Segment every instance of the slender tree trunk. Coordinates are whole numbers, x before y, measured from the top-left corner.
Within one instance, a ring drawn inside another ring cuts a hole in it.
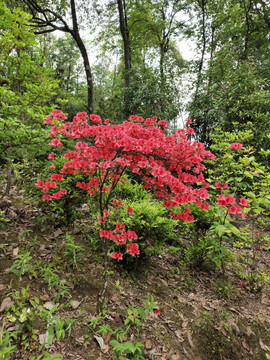
[[[70,0],[70,5],[73,27],[72,25],[72,29],[65,20],[60,14],[49,8],[47,8],[43,3],[44,9],[39,1],[33,0],[22,0],[28,7],[33,17],[32,19],[34,27],[41,30],[34,32],[37,34],[43,34],[53,32],[58,30],[67,33],[71,34],[78,46],[82,56],[83,60],[86,77],[88,93],[88,100],[87,109],[89,113],[93,113],[93,85],[92,76],[89,58],[84,44],[79,32],[77,17],[75,0]]]
[[[202,12],[202,47],[201,58],[199,64],[197,79],[195,94],[194,101],[196,102],[198,95],[199,88],[201,83],[202,73],[203,66],[204,64],[204,60],[206,49],[206,5],[207,0],[202,0],[201,6]]]
[[[93,113],[94,109],[93,98],[93,83],[91,69],[89,60],[87,52],[83,42],[80,37],[75,36],[72,34],[74,39],[76,42],[80,50],[81,54],[83,58],[85,72],[87,81],[88,97],[88,109],[87,109],[89,113]]]
[[[212,82],[212,74],[213,60],[213,56],[215,48],[214,39],[215,41],[215,32],[216,28],[213,26],[211,26],[211,38],[210,53],[209,68],[208,85],[207,93],[209,94],[210,89]]]
[[[81,53],[83,59],[85,72],[86,76],[88,93],[88,109],[87,109],[89,113],[93,113],[93,83],[91,69],[89,58],[84,44],[80,36],[78,28],[77,15],[76,13],[75,0],[70,0],[71,11],[72,15],[73,28],[70,32],[77,44]]]
[[[130,47],[129,34],[127,26],[127,20],[125,8],[125,1],[119,0],[117,0],[118,6],[119,17],[120,31],[122,36],[124,47],[124,52],[125,72],[125,85],[127,89],[130,85],[130,76],[131,64]]]
[[[160,70],[160,79],[162,86],[164,82],[164,61],[165,53],[164,44],[162,43],[160,43],[160,60],[159,64]]]
[[[120,31],[122,36],[124,48],[124,59],[125,69],[124,76],[125,80],[124,99],[123,114],[124,118],[127,118],[130,114],[132,112],[131,105],[130,90],[129,92],[130,84],[131,62],[131,58],[130,43],[126,11],[125,4],[125,0],[117,0],[119,16],[119,21]]]

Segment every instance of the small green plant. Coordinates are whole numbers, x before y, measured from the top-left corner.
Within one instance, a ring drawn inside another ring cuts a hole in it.
[[[144,200],[131,201],[124,201],[123,206],[119,212],[119,218],[125,218],[125,224],[129,230],[134,231],[138,237],[138,243],[140,247],[140,251],[141,255],[150,257],[152,254],[157,253],[163,248],[166,242],[170,243],[177,239],[177,230],[178,221],[167,216],[167,209],[161,204],[163,203],[154,200],[150,201],[149,199],[142,199]],[[133,214],[127,214],[127,209],[129,206],[134,210]]]
[[[140,307],[140,306],[135,307],[133,306],[129,307],[126,312],[125,329],[119,327],[113,330],[110,325],[106,324],[99,324],[99,321],[108,317],[106,315],[97,318],[91,319],[88,323],[91,328],[92,329],[103,337],[105,337],[108,333],[116,339],[111,340],[110,343],[113,347],[116,359],[122,359],[126,358],[136,360],[144,359],[143,350],[144,345],[140,342],[136,342],[126,341],[129,330],[134,325],[138,330],[138,334],[142,325],[142,324],[146,319],[148,314],[154,312],[155,304],[154,299],[152,295],[148,294],[147,298],[144,302],[144,306]]]
[[[270,358],[270,347],[266,346],[265,345],[267,352],[265,354],[267,359],[269,360]]]
[[[0,329],[0,360],[6,360],[11,358],[9,357],[13,354],[17,347],[15,346],[17,345],[12,345],[13,339],[16,339],[17,335],[17,332],[13,332],[5,331],[5,320],[4,320],[1,328]]]
[[[110,343],[113,347],[113,350],[116,356],[116,359],[124,359],[122,355],[126,355],[129,359],[136,360],[145,359],[144,355],[143,354],[143,349],[144,345],[140,342],[138,342],[134,344],[133,343],[129,341],[123,342],[121,343],[116,340],[111,340]]]
[[[40,268],[41,275],[48,284],[49,290],[51,290],[60,284],[60,279],[58,275],[54,269],[52,264],[48,264],[50,265],[44,265],[44,266]]]
[[[33,300],[30,296],[30,293],[28,292],[29,286],[26,288],[22,288],[18,291],[12,294],[12,298],[16,301],[11,308],[7,310],[7,318],[12,322],[18,327],[17,333],[20,344],[24,346],[25,349],[31,347],[31,343],[34,341],[37,341],[38,330],[34,328],[35,324],[35,320],[39,313],[39,299],[35,296]]]
[[[63,339],[67,336],[70,336],[73,323],[77,320],[75,319],[71,320],[70,318],[66,317],[66,318],[62,320],[59,316],[50,316],[50,320],[49,321],[47,320],[48,326],[47,331],[48,329],[48,341],[42,345],[51,345],[51,344],[55,338],[58,340]],[[47,318],[48,320],[48,316],[47,314]]]
[[[60,298],[64,298],[66,294],[67,295],[71,295],[67,287],[67,281],[64,279],[60,279],[60,278],[53,266],[53,264],[48,264],[50,265],[44,265],[44,266],[40,268],[41,275],[48,284],[49,290],[55,289],[58,290],[57,296],[52,300],[57,301],[59,301]]]
[[[155,304],[154,299],[152,295],[148,294],[147,298],[144,302],[144,307],[137,306],[137,307],[132,306],[126,311],[127,317],[125,323],[126,327],[128,324],[129,326],[134,325],[139,329],[140,329],[142,322],[146,320],[147,315],[153,311],[155,307]]]
[[[237,299],[238,294],[236,286],[228,281],[223,279],[219,280],[217,280],[215,284],[216,290],[219,297],[220,298],[225,299],[231,301],[233,301]]]
[[[76,268],[77,270],[79,258],[80,259],[83,256],[84,252],[84,248],[78,245],[76,245],[73,237],[67,233],[66,234],[66,239],[65,237],[66,245],[66,250],[64,253],[65,256],[71,261],[73,268]]]
[[[11,220],[5,216],[5,212],[4,210],[0,210],[0,224],[3,229],[5,227],[4,223],[8,222]]]
[[[12,265],[10,269],[11,272],[18,276],[21,281],[22,276],[27,274],[30,278],[30,279],[33,277],[37,279],[38,274],[37,273],[37,267],[39,264],[34,265],[36,264],[31,263],[32,257],[29,252],[25,252],[22,254],[17,256],[17,258]]]
[[[32,357],[31,360],[59,360],[63,358],[63,355],[60,354],[52,355],[46,351],[43,351],[45,352],[37,357]]]

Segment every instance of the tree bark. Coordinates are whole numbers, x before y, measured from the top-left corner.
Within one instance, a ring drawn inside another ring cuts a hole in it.
[[[125,88],[129,88],[130,84],[130,80],[131,60],[130,49],[129,32],[127,26],[127,18],[125,8],[125,0],[124,1],[120,0],[117,0],[119,16],[119,20],[120,30],[122,36],[124,47],[124,52],[125,72]]]
[[[202,47],[201,58],[199,64],[197,80],[195,94],[194,100],[195,104],[198,96],[198,93],[201,81],[203,65],[204,64],[204,60],[206,49],[206,5],[207,0],[202,0],[201,6],[202,14]]]
[[[88,93],[88,102],[87,109],[89,113],[93,113],[93,85],[91,69],[89,58],[83,41],[80,35],[78,27],[77,15],[76,10],[75,0],[70,0],[70,6],[72,17],[72,21],[73,27],[71,28],[64,19],[64,18],[57,13],[53,10],[48,8],[42,8],[38,1],[34,0],[22,0],[28,7],[33,17],[32,20],[34,27],[41,30],[34,32],[37,34],[42,34],[57,31],[57,30],[71,34],[77,44],[83,59],[84,66],[86,77]],[[62,26],[58,25],[61,22]]]

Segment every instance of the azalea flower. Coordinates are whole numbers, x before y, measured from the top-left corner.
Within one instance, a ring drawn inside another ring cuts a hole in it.
[[[62,141],[61,143],[60,139],[56,138],[52,140],[49,145],[59,147],[63,146]]]
[[[127,208],[127,213],[129,214],[133,214],[134,212],[132,208],[130,207]]]
[[[240,143],[231,143],[229,147],[235,150],[238,150],[243,148],[243,145]]]
[[[250,207],[249,203],[248,205],[248,200],[243,198],[240,198],[240,204],[245,207]]]

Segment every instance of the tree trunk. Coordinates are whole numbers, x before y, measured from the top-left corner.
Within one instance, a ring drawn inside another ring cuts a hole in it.
[[[194,102],[196,102],[200,85],[201,81],[202,73],[206,48],[206,13],[205,8],[207,0],[202,0],[201,8],[202,10],[202,42],[203,40],[201,58],[199,64],[197,80],[195,93]]]
[[[124,47],[124,52],[125,72],[125,85],[127,89],[130,85],[130,77],[131,63],[130,48],[129,33],[127,27],[127,19],[125,9],[125,4],[126,3],[121,0],[117,0],[118,6],[119,17],[120,31],[122,36]]]
[[[83,42],[80,37],[79,35],[77,38],[76,34],[71,33],[78,46],[80,50],[81,54],[83,58],[85,72],[87,81],[88,97],[88,105],[87,110],[89,113],[93,113],[94,109],[93,102],[93,83],[91,69],[89,60],[87,52]]]
[[[84,44],[79,32],[78,25],[76,9],[75,0],[70,0],[70,5],[72,20],[73,27],[71,28],[62,16],[58,13],[53,10],[46,7],[42,8],[39,1],[31,0],[22,0],[28,7],[32,15],[33,26],[41,30],[34,33],[39,34],[43,34],[53,32],[58,30],[67,33],[71,34],[78,46],[82,56],[83,60],[86,77],[88,93],[88,101],[87,110],[89,113],[93,113],[93,84],[90,64],[87,52]]]
[[[75,0],[70,0],[70,4],[72,16],[73,28],[70,32],[77,44],[81,53],[83,59],[86,76],[88,93],[88,109],[87,109],[89,113],[93,113],[93,85],[91,69],[89,60],[87,52],[84,44],[80,36],[78,28],[77,15],[76,13]]]

